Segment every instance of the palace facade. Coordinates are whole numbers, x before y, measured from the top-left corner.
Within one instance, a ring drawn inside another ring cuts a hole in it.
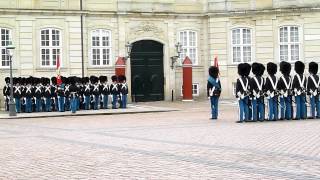
[[[154,100],[171,100],[173,92],[174,99],[182,99],[182,71],[181,62],[187,56],[193,61],[193,91],[195,99],[206,97],[206,88],[209,66],[213,64],[214,56],[218,59],[223,90],[221,98],[233,98],[234,85],[237,77],[237,64],[241,62],[252,62],[257,61],[265,64],[270,61],[276,62],[285,61],[294,62],[298,60],[305,62],[315,61],[320,62],[320,0],[167,0],[9,0],[0,0],[0,43],[1,54],[0,73],[1,77],[0,86],[3,87],[5,77],[9,76],[9,60],[5,53],[5,48],[11,40],[16,47],[13,59],[13,76],[22,76],[51,77],[56,75],[56,68],[57,56],[61,61],[61,75],[66,76],[74,76],[107,75],[109,79],[115,73],[115,63],[118,57],[126,56],[126,42],[133,44],[131,56],[126,62],[126,73],[131,93],[142,93],[145,101]],[[176,55],[175,45],[178,41],[182,46],[182,52],[176,64],[172,67],[172,57]],[[1,108],[4,101],[1,97]]]

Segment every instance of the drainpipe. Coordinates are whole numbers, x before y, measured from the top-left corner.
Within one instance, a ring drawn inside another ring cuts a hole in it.
[[[83,6],[83,0],[80,0],[80,4],[81,18],[81,55],[82,71],[82,77],[84,77],[84,55],[83,40],[83,12],[82,14]]]

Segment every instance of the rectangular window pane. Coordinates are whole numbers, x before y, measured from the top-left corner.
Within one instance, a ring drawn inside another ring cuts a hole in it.
[[[290,27],[290,42],[299,42],[299,38],[298,27]]]
[[[280,29],[280,42],[288,42],[288,27],[283,27],[281,28]]]
[[[59,36],[59,31],[57,30],[52,30],[52,46],[59,46],[60,43],[59,42],[60,37]]]
[[[240,42],[240,29],[235,29],[233,30],[232,31],[232,44],[240,44],[241,40]]]
[[[288,45],[280,45],[280,61],[288,61]]]
[[[196,37],[195,32],[189,32],[189,46],[194,46],[192,47],[196,46]]]
[[[187,49],[186,48],[182,48],[182,50],[180,56],[181,61],[183,62],[184,60],[187,55]]]
[[[191,57],[189,57],[193,64],[196,64],[196,48],[190,48],[189,51],[189,56]]]
[[[233,62],[241,62],[241,48],[239,47],[233,47]]]
[[[243,44],[251,44],[251,31],[248,29],[243,29]]]
[[[103,49],[102,58],[102,64],[105,65],[107,64],[107,49]]]
[[[1,48],[1,64],[3,67],[7,67],[10,66],[9,56],[7,55],[6,51],[7,50],[3,48],[2,50]]]
[[[243,49],[243,62],[251,62],[251,47],[249,46],[244,46]]]
[[[291,61],[298,61],[299,59],[299,45],[291,45]]]

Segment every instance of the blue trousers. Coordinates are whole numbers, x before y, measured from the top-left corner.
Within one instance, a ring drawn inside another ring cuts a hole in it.
[[[239,102],[239,120],[242,121],[248,121],[249,119],[249,110],[248,103],[249,97],[245,97],[244,99],[240,99]]]
[[[36,103],[35,101],[36,105],[36,112],[41,112],[42,111],[41,107],[42,109],[42,103],[41,98],[36,98]]]
[[[76,112],[77,108],[77,98],[75,97],[71,97],[71,112],[74,113]]]
[[[217,119],[218,117],[218,105],[219,97],[217,96],[212,96],[210,97],[211,107],[211,118],[213,119]]]
[[[296,119],[302,119],[306,118],[306,100],[304,95],[297,95],[299,96],[295,96],[296,104]]]
[[[51,98],[50,97],[46,97],[45,100],[45,111],[47,112],[51,112]]]
[[[25,112],[30,113],[32,112],[32,101],[31,97],[26,97],[26,107]]]
[[[65,111],[64,107],[65,109],[65,97],[61,96],[58,96],[58,106],[59,112],[64,112]]]
[[[101,95],[103,96],[102,101],[103,99],[103,108],[106,109],[108,108],[108,95]]]
[[[85,96],[84,103],[85,101],[85,110],[89,110],[90,104],[90,96]]]
[[[253,114],[252,119],[255,121],[260,120],[260,121],[264,120],[265,114],[264,108],[264,104],[262,99],[253,99],[252,102],[252,116]]]
[[[320,103],[318,95],[317,97],[313,96],[310,96],[310,102],[311,106],[310,104],[311,108],[310,106],[311,117],[314,118],[319,117],[320,113],[319,108],[320,110]]]
[[[269,110],[269,120],[277,120],[278,118],[278,103],[277,96],[274,97],[269,99],[268,98]]]
[[[290,96],[286,96],[288,97],[280,97],[280,105],[281,105],[280,109],[280,113],[281,119],[285,119],[289,120],[292,119],[292,97]]]
[[[118,98],[118,95],[114,94],[112,96],[112,108],[114,109],[118,108],[116,106]]]
[[[123,95],[122,94],[121,105],[122,103],[122,108],[126,108],[127,106],[127,94]]]
[[[80,97],[78,96],[76,96],[76,109],[79,110],[80,108]]]
[[[99,108],[100,100],[100,96],[98,95],[94,95],[93,99],[94,97],[94,110],[98,110]]]
[[[71,97],[65,97],[65,110],[68,111],[69,111],[71,107],[70,98]]]
[[[19,113],[21,112],[21,99],[19,98],[15,98],[16,108],[16,112]]]

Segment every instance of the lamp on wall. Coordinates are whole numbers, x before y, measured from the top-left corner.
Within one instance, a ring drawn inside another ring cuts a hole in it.
[[[128,41],[125,46],[126,48],[126,56],[124,58],[126,61],[129,57],[130,58],[132,47],[132,43],[131,45]]]
[[[15,101],[14,103],[13,96],[13,84],[12,67],[12,59],[14,52],[15,47],[14,44],[13,46],[11,41],[9,41],[9,43],[7,47],[6,48],[6,53],[9,59],[10,67],[10,93],[9,104],[8,102],[9,106],[9,116],[16,116]]]
[[[171,58],[171,68],[174,69],[174,66],[180,56],[180,55],[182,51],[182,46],[178,41],[175,45],[176,55],[174,56],[169,57]]]

